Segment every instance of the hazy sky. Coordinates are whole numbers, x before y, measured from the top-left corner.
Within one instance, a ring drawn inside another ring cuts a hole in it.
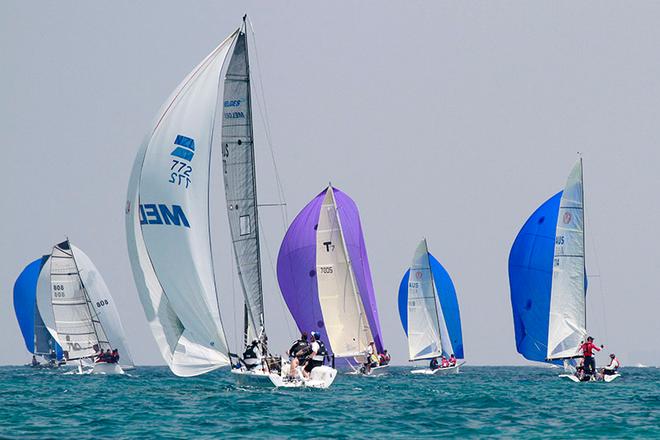
[[[407,346],[396,308],[397,288],[420,238],[427,237],[431,251],[453,276],[461,308],[466,359],[473,364],[526,364],[515,349],[507,272],[508,253],[518,230],[537,206],[562,188],[580,150],[584,158],[587,223],[587,269],[591,276],[588,298],[589,330],[625,363],[660,364],[660,231],[660,151],[660,2],[335,2],[319,4],[313,2],[117,1],[111,3],[2,1],[0,5],[0,113],[3,189],[0,193],[3,232],[0,236],[0,331],[6,341],[0,353],[0,363],[21,363],[28,359],[12,307],[12,284],[24,266],[67,236],[87,253],[101,271],[118,305],[137,364],[162,363],[137,296],[127,255],[124,225],[125,192],[136,151],[160,106],[184,76],[238,25],[245,11],[254,23],[261,76],[253,60],[254,77],[262,79],[276,158],[287,199],[289,220],[330,181],[354,199],[360,208],[385,342],[398,364],[407,362]],[[284,231],[277,208],[262,210],[267,316],[272,348],[284,352],[294,334],[275,284],[268,253],[275,259]],[[230,339],[236,339],[237,282],[233,278],[225,214],[219,213],[214,237],[225,326]],[[264,141],[263,120],[255,107],[260,202],[277,202],[269,148]]]

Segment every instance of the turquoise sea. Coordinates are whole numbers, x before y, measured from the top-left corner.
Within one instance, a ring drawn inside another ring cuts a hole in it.
[[[225,369],[196,378],[177,378],[165,367],[138,367],[126,376],[63,375],[61,371],[34,370],[28,367],[0,367],[0,438],[71,438],[80,439],[106,437],[136,438],[404,438],[489,437],[560,438],[660,438],[660,368],[623,368],[623,377],[611,383],[574,383],[556,378],[558,370],[528,367],[466,367],[460,375],[440,377],[412,377],[406,367],[392,367],[389,375],[378,377],[339,376],[328,390],[283,390],[239,388]]]

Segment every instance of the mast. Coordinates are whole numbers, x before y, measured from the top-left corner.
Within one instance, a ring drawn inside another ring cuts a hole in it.
[[[581,187],[582,210],[583,212],[583,230],[582,237],[583,259],[583,263],[585,271],[584,276],[586,279],[586,242],[585,238],[586,232],[586,215],[585,210],[584,187],[583,160],[580,153],[580,165]],[[585,297],[584,320],[584,328],[586,332],[587,326],[587,318],[586,295],[586,286],[583,281],[583,294]]]

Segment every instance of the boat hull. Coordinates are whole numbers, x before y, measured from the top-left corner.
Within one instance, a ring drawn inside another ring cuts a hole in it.
[[[570,380],[576,383],[585,382],[604,382],[608,383],[613,381],[622,375],[617,373],[612,375],[606,375],[601,379],[596,378],[596,376],[592,376],[591,380],[582,381],[576,376],[573,374],[562,374],[558,376],[561,378],[565,378]]]
[[[429,368],[411,370],[410,372],[411,374],[428,375],[445,375],[458,374],[461,366],[465,363],[464,362],[454,366],[432,370]]]
[[[239,385],[270,388],[274,387],[279,388],[327,388],[332,385],[338,371],[328,366],[315,367],[312,371],[309,379],[305,379],[300,366],[294,378],[289,378],[289,374],[288,364],[284,364],[281,374],[273,373],[268,373],[261,370],[250,371],[243,369],[232,369],[231,371]]]
[[[91,374],[114,375],[121,375],[126,373],[124,371],[119,364],[115,363],[110,363],[100,362],[102,363],[97,363],[92,366]]]

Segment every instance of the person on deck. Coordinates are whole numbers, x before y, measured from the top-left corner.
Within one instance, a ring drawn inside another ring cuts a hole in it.
[[[449,361],[447,359],[444,355],[442,355],[441,362],[441,368],[447,368],[451,365],[449,365]]]
[[[326,354],[327,356],[327,350],[323,342],[320,338],[320,333],[313,331],[311,334],[312,343],[311,341],[311,353],[308,358],[304,366],[303,370],[303,374],[307,380],[310,378],[312,369],[316,367],[324,365]]]
[[[255,338],[251,344],[247,346],[243,354],[243,360],[245,365],[248,370],[252,370],[260,364],[260,362],[258,350],[258,346],[259,342]]]
[[[33,355],[32,358],[31,365],[34,367],[39,365],[39,362],[37,360],[35,355]]]
[[[437,357],[431,359],[429,368],[433,371],[434,370],[438,369],[440,366],[439,362]]]
[[[601,372],[601,376],[609,375],[613,375],[617,373],[617,371],[620,366],[620,364],[614,353],[610,353],[610,364],[602,369]]]
[[[311,351],[310,343],[308,341],[308,337],[307,333],[303,332],[300,338],[294,342],[288,352],[290,363],[289,377],[296,377],[296,371],[298,366],[303,363]]]
[[[382,366],[388,365],[391,359],[391,357],[386,349],[379,356],[379,365]]]
[[[114,349],[112,352],[111,357],[111,363],[118,363],[119,360],[119,356],[118,349]]]
[[[454,367],[452,366],[456,366],[457,360],[454,354],[453,353],[450,355],[449,362],[449,366]]]
[[[594,338],[590,336],[587,338],[587,342],[583,343],[578,349],[578,353],[581,351],[584,357],[584,370],[585,374],[592,375],[595,373],[596,369],[595,363],[595,359],[593,355],[593,350],[600,351],[600,349],[605,347],[601,344],[600,348],[594,344]]]

